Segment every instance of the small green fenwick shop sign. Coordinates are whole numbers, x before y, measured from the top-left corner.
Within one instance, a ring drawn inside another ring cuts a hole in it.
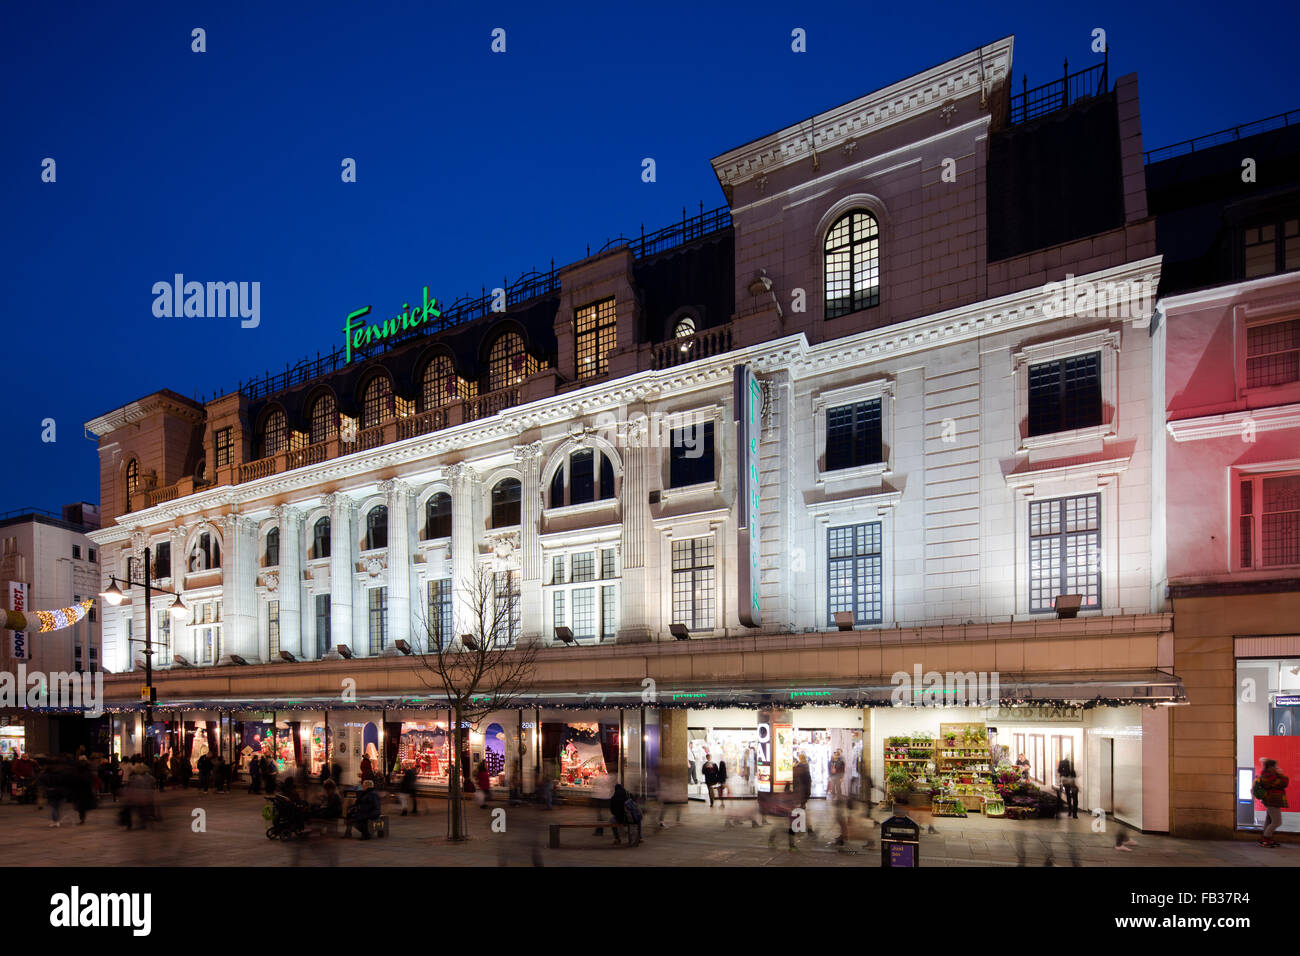
[[[374,343],[398,336],[441,317],[442,313],[436,298],[430,298],[428,286],[423,288],[423,305],[418,305],[413,309],[405,302],[403,312],[384,321],[382,325],[365,323],[362,318],[370,313],[371,307],[367,305],[348,314],[344,330],[347,365],[354,359],[354,353]]]
[[[738,520],[738,551],[742,557],[738,570],[738,606],[740,623],[748,627],[758,627],[761,623],[759,588],[760,578],[759,501],[759,449],[762,409],[762,387],[748,365],[737,365],[734,370],[733,406],[737,427],[737,473],[739,477],[737,502]]]

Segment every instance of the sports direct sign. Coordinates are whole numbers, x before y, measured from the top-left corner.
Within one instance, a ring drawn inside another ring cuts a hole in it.
[[[27,609],[27,586],[25,582],[10,582],[9,589],[9,602],[10,610],[25,613]],[[14,631],[12,635],[11,653],[14,660],[30,660],[28,637],[27,633]]]

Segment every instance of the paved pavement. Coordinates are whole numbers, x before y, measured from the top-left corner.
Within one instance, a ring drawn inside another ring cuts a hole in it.
[[[193,790],[161,794],[164,821],[143,832],[122,830],[110,799],[78,826],[76,813],[65,803],[60,828],[49,828],[49,810],[0,803],[0,840],[9,866],[229,866],[434,865],[879,867],[880,846],[862,847],[879,834],[861,814],[853,818],[847,852],[833,845],[836,829],[830,806],[815,801],[808,807],[813,833],[801,835],[791,852],[784,822],[752,827],[757,809],[753,801],[730,801],[725,809],[697,803],[667,808],[664,828],[658,825],[659,807],[649,807],[643,823],[644,842],[638,847],[615,846],[609,828],[602,838],[593,835],[594,807],[558,805],[549,812],[537,807],[466,807],[470,840],[457,844],[448,843],[446,799],[422,798],[419,816],[400,817],[394,798],[384,798],[392,829],[388,837],[369,841],[314,838],[283,843],[266,839],[262,797],[241,792],[203,795]],[[935,833],[928,833],[929,813],[915,812],[914,817],[921,825],[921,866],[1058,866],[1191,867],[1288,866],[1300,864],[1300,842],[1269,850],[1247,841],[1193,841],[1129,832],[1138,843],[1131,852],[1114,850],[1117,823],[1107,821],[1105,833],[1093,833],[1091,819],[1016,821],[978,817],[934,819]],[[588,824],[561,832],[561,849],[547,847],[548,823]]]

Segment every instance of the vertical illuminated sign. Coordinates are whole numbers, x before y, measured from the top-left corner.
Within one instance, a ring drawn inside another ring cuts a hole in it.
[[[793,725],[789,711],[764,708],[758,711],[757,776],[756,786],[759,791],[768,793],[782,790],[793,781]]]
[[[737,430],[737,464],[738,486],[737,508],[739,565],[738,570],[738,610],[740,622],[747,627],[758,627],[761,623],[759,590],[760,578],[759,501],[759,444],[761,432],[762,388],[749,366],[739,365],[734,368],[733,406]]]
[[[10,582],[10,610],[26,613],[27,587],[25,582]],[[25,633],[14,631],[12,638],[12,657],[16,660],[26,660],[30,659],[27,637]]]

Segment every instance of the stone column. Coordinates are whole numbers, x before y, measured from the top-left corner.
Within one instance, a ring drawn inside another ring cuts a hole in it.
[[[659,763],[657,770],[660,799],[665,803],[685,803],[688,799],[688,776],[687,765],[689,760],[687,726],[687,711],[683,709],[661,709],[659,716],[660,738]]]
[[[224,547],[222,557],[222,597],[223,611],[221,664],[231,664],[231,655],[238,655],[250,664],[263,662],[259,650],[256,583],[257,549],[257,530],[254,522],[237,514],[231,514],[220,519]]]
[[[411,641],[411,589],[412,568],[411,487],[404,482],[390,479],[380,483],[379,488],[387,497],[388,519],[388,565],[387,569],[388,639],[385,651],[395,654],[400,653],[394,645],[397,640]]]
[[[280,626],[280,648],[298,657],[302,657],[303,640],[302,635],[302,579],[301,566],[303,550],[302,533],[303,512],[288,506],[279,506],[273,510],[280,536],[278,593]]]
[[[653,632],[647,599],[647,571],[646,564],[647,530],[649,525],[648,486],[648,470],[653,459],[647,452],[648,430],[643,418],[630,421],[626,429],[624,446],[621,450],[623,469],[621,490],[622,520],[622,562],[620,618],[617,643],[649,642],[652,638]]]
[[[325,659],[339,659],[337,645],[345,645],[358,657],[362,648],[353,631],[354,616],[353,611],[355,551],[354,519],[355,502],[344,494],[337,492],[325,496],[324,502],[329,512],[331,540],[330,576],[331,594],[330,612],[331,624],[331,645]]]
[[[132,597],[129,612],[131,623],[131,642],[128,651],[132,666],[137,659],[143,660],[146,619],[151,610],[145,605],[143,588],[126,587],[122,589]],[[133,560],[130,565],[135,569],[134,579],[143,582],[146,571],[144,567],[144,549],[147,543],[147,536],[142,532],[134,532],[127,553]],[[175,653],[173,640],[173,648],[158,648],[159,652],[154,655],[154,666],[168,666],[172,663],[171,655]],[[121,625],[123,630],[128,629],[124,618]]]
[[[478,537],[477,500],[479,493],[479,475],[465,463],[455,463],[447,469],[446,475],[452,489],[453,526],[451,553],[451,572],[453,595],[453,622],[456,636],[472,631],[470,604],[477,581],[476,570]]]
[[[539,474],[542,455],[542,442],[536,441],[529,444],[514,447],[514,458],[520,464],[522,475],[521,494],[520,584],[521,644],[544,643],[541,580],[541,557],[540,536],[541,498]]]

